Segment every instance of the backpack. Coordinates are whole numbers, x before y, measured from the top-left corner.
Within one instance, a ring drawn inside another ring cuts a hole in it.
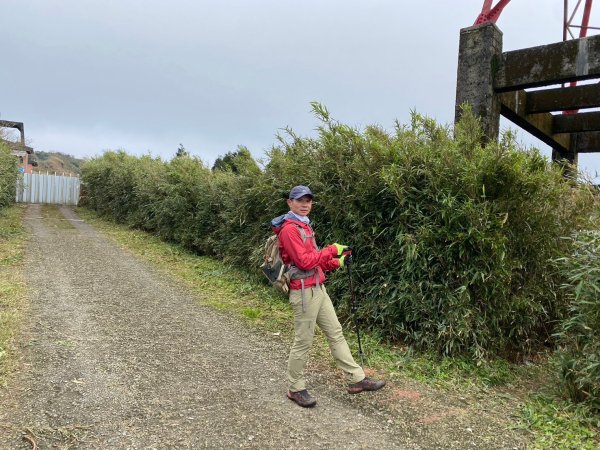
[[[279,249],[279,239],[277,234],[274,234],[267,239],[264,250],[263,262],[260,267],[272,286],[282,293],[288,296],[290,281],[293,279],[303,279],[313,275],[316,270],[303,271],[292,265],[286,265],[282,260]],[[308,237],[304,229],[297,226],[304,243]]]

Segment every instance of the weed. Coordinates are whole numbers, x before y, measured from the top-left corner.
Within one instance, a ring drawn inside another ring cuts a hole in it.
[[[534,434],[535,439],[529,448],[534,449],[585,449],[594,450],[599,448],[600,442],[598,431],[600,424],[600,418],[592,413],[587,407],[579,406],[561,400],[555,396],[541,394],[531,398],[523,407],[520,416],[520,420],[516,427],[528,430]]]
[[[260,318],[262,314],[260,309],[256,308],[246,308],[242,310],[242,314],[248,318],[251,319],[256,319]]]
[[[23,258],[24,244],[24,229],[22,225],[22,216],[25,208],[19,205],[0,209],[0,385],[4,384],[6,375],[14,363],[14,355],[13,342],[14,336],[20,325],[23,313],[23,301],[25,294],[24,282],[21,263]]]

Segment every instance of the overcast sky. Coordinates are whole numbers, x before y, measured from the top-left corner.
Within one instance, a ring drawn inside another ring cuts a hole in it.
[[[275,135],[285,126],[304,136],[312,136],[318,123],[310,111],[310,101],[323,102],[335,119],[358,128],[374,123],[391,130],[395,119],[407,124],[411,109],[449,125],[453,122],[459,29],[473,25],[484,0],[221,0],[217,1],[193,0],[4,0],[0,17],[0,40],[3,58],[0,73],[0,119],[24,122],[27,141],[38,151],[59,151],[79,157],[100,156],[105,149],[121,149],[136,155],[147,153],[170,160],[180,144],[210,165],[216,158],[245,144],[258,159],[275,143]],[[505,51],[562,41],[563,0],[511,0],[496,24],[502,31]],[[580,166],[589,172],[600,172],[600,154],[580,155]],[[518,139],[527,145],[536,145],[549,155],[548,147],[519,130]],[[593,8],[590,26],[600,26],[600,2]],[[517,128],[503,119],[502,128]]]

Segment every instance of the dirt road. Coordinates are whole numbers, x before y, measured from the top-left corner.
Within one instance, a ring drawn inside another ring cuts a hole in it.
[[[67,208],[61,210],[73,227],[56,227],[40,217],[40,205],[29,206],[26,219],[31,234],[26,259],[30,309],[24,334],[20,337],[22,360],[8,387],[0,390],[0,449],[31,449],[35,443],[41,448],[124,449],[250,448],[271,449],[330,448],[359,449],[520,448],[519,439],[492,423],[465,418],[465,413],[456,413],[448,420],[422,420],[411,413],[410,398],[397,398],[396,416],[372,405],[373,392],[349,397],[338,378],[313,375],[310,384],[319,404],[313,409],[301,409],[286,398],[285,368],[288,346],[260,335],[233,319],[200,305],[197,298],[174,281],[119,248],[77,217]]]

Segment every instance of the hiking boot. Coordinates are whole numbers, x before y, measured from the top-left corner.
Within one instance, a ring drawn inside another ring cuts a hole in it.
[[[296,392],[288,391],[287,396],[290,400],[292,400],[302,407],[313,407],[316,403],[316,399],[310,395],[306,389]]]
[[[375,391],[380,389],[386,385],[385,381],[379,380],[375,380],[365,377],[362,381],[349,385],[347,389],[349,394],[355,394],[359,393],[363,391]]]

